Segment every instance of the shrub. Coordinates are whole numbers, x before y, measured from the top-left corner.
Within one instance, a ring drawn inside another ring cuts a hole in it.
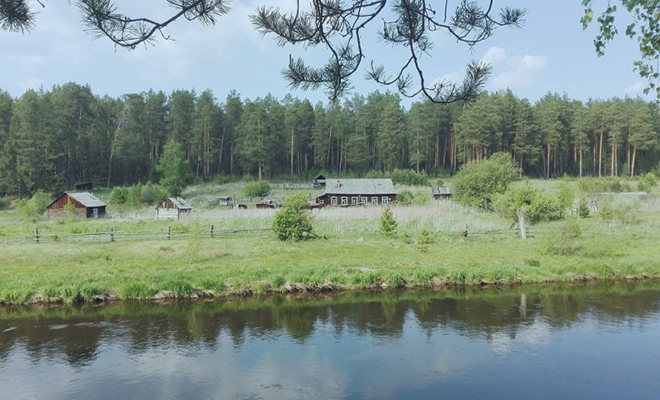
[[[496,212],[504,217],[517,221],[517,209],[523,208],[526,220],[530,223],[560,219],[563,217],[563,208],[557,198],[545,192],[532,188],[528,183],[522,187],[509,188],[506,193],[496,196],[493,202],[493,208]]]
[[[657,179],[655,175],[651,172],[649,172],[640,179],[638,183],[638,190],[643,191],[648,193],[649,192],[656,186],[657,186]]]
[[[128,188],[126,201],[129,205],[133,206],[137,206],[140,205],[141,201],[141,194],[143,185],[140,183],[138,183]]]
[[[412,204],[414,198],[414,194],[411,191],[407,190],[403,190],[398,194],[397,198],[397,202],[400,204],[404,205],[408,205]]]
[[[641,206],[639,202],[635,201],[623,201],[619,202],[613,203],[608,202],[604,203],[599,212],[600,217],[604,220],[618,222],[622,224],[631,224],[638,223],[640,220],[639,211]]]
[[[428,230],[424,229],[425,230],[422,230],[418,238],[417,239],[417,247],[420,252],[424,253],[428,251],[431,242],[430,233]]]
[[[558,198],[559,202],[564,209],[573,209],[573,203],[575,196],[575,194],[572,188],[568,179],[562,179],[559,189],[558,194]]]
[[[395,236],[397,227],[398,225],[389,206],[383,210],[380,219],[380,231],[383,235],[387,237],[391,237]]]
[[[0,197],[0,211],[8,209],[10,205],[10,202],[9,198],[2,197],[1,199]]]
[[[557,233],[551,236],[551,239],[546,244],[545,251],[550,254],[559,255],[572,255],[577,253],[582,249],[576,240],[582,236],[581,224],[579,220],[574,218],[570,218],[564,222]]]
[[[495,153],[488,159],[478,162],[468,163],[461,168],[453,180],[454,184],[454,197],[456,201],[462,204],[490,209],[492,201],[495,195],[504,193],[509,185],[517,175],[517,170],[511,159],[510,155],[506,153]]]
[[[109,201],[111,204],[115,204],[119,205],[121,204],[125,204],[127,200],[127,190],[122,187],[116,186],[118,187],[114,187],[109,197]]]
[[[376,170],[371,170],[367,172],[365,176],[366,179],[374,179],[383,178],[386,176],[385,175],[382,171]]]
[[[602,178],[587,177],[585,178],[579,178],[578,185],[580,192],[584,193],[613,192],[617,193],[622,192],[630,192],[632,189],[629,183],[619,178],[614,178],[610,177]]]
[[[312,226],[307,197],[302,193],[297,193],[290,196],[285,199],[283,207],[277,212],[273,222],[272,229],[280,240],[289,240],[298,241],[312,238]]]
[[[392,180],[394,184],[400,184],[412,186],[430,186],[429,179],[425,173],[418,173],[413,170],[409,169],[396,169],[396,167],[392,173]]]
[[[140,202],[146,204],[153,204],[158,203],[167,198],[167,193],[164,189],[159,186],[155,185],[148,181],[146,184],[142,186],[140,197]]]
[[[579,217],[581,218],[585,218],[589,217],[590,213],[590,209],[589,209],[587,200],[585,198],[581,198],[578,203],[578,208],[577,212]]]
[[[250,182],[245,184],[244,193],[246,197],[265,197],[270,193],[271,189],[269,182],[265,181],[260,181],[256,182]]]

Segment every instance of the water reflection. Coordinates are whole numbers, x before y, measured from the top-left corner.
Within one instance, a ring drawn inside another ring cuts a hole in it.
[[[148,303],[124,303],[107,306],[0,308],[0,391],[10,398],[81,398],[91,396],[103,398],[420,398],[441,391],[446,397],[487,398],[557,398],[563,389],[572,398],[620,398],[622,394],[660,393],[660,385],[648,373],[659,368],[660,346],[655,339],[660,325],[660,284],[617,283],[575,287],[527,287],[505,290],[456,289],[433,292],[356,293],[300,298],[271,297],[163,305]],[[585,381],[603,389],[596,394],[585,390]],[[565,374],[567,379],[547,378],[558,373]],[[538,391],[546,385],[553,390]],[[620,358],[613,363],[611,353]]]

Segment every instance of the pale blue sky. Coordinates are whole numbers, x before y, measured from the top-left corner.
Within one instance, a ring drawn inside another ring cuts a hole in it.
[[[95,94],[116,96],[153,89],[168,93],[175,89],[194,89],[198,92],[210,88],[221,102],[233,88],[245,98],[255,98],[270,93],[282,99],[287,93],[314,101],[327,99],[322,92],[291,91],[280,74],[291,54],[304,57],[313,64],[316,59],[320,65],[327,56],[321,49],[305,51],[298,47],[276,47],[272,36],[261,37],[251,26],[248,16],[257,5],[268,4],[267,0],[234,0],[230,14],[220,18],[215,26],[204,26],[195,22],[178,21],[167,30],[176,41],[159,40],[155,47],[141,48],[131,51],[115,47],[106,39],[96,39],[84,32],[77,9],[65,2],[50,0],[39,13],[36,30],[27,35],[0,32],[0,88],[17,97],[29,88],[50,87],[72,81],[90,85]],[[637,59],[637,43],[621,36],[608,46],[606,56],[598,58],[592,44],[597,31],[595,25],[583,32],[580,22],[582,11],[579,0],[532,1],[516,0],[498,0],[494,4],[524,7],[530,10],[523,29],[500,28],[493,37],[470,50],[464,45],[455,43],[445,34],[437,33],[432,56],[423,59],[427,79],[448,78],[462,80],[462,72],[469,59],[485,59],[493,64],[493,74],[485,88],[492,91],[511,88],[516,95],[535,101],[548,92],[567,93],[569,97],[582,100],[641,95],[645,83],[633,70],[632,62]],[[365,67],[372,60],[393,66],[405,56],[405,50],[391,49],[373,39],[367,45]],[[152,16],[164,15],[163,0],[145,0],[139,3],[127,0],[119,0],[120,10],[148,13]],[[364,69],[353,78],[354,92],[365,94],[385,88],[363,78]],[[293,3],[289,0],[277,4]]]

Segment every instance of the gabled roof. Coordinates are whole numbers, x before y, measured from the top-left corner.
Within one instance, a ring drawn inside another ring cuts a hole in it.
[[[86,207],[105,207],[106,204],[89,192],[65,192],[59,196],[48,205],[49,207],[56,202],[61,198],[67,195]]]
[[[378,195],[383,194],[396,194],[391,179],[328,179],[326,183],[325,194],[346,194],[361,195],[374,194]]]
[[[433,188],[432,190],[432,194],[435,195],[452,195],[452,191],[451,188],[447,187],[440,187],[438,188]]]
[[[185,201],[185,200],[180,197],[170,197],[166,200],[168,200],[177,208],[181,210],[192,209],[191,205]],[[163,203],[161,203],[155,208],[159,208]]]
[[[318,175],[314,180],[326,180],[326,177],[322,175]]]

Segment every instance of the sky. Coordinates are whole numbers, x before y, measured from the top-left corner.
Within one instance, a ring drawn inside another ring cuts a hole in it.
[[[233,0],[230,14],[219,18],[213,27],[180,19],[165,30],[173,40],[159,39],[154,46],[142,46],[132,50],[117,48],[107,39],[94,37],[85,31],[75,6],[59,0],[45,0],[43,9],[35,0],[34,5],[39,11],[35,30],[25,35],[0,31],[0,88],[19,98],[27,89],[46,89],[69,82],[89,84],[94,94],[115,96],[152,90],[168,93],[178,89],[212,90],[218,101],[223,102],[230,90],[235,90],[244,98],[254,99],[270,94],[281,99],[287,94],[316,101],[328,101],[323,90],[312,91],[292,90],[280,74],[288,64],[289,56],[302,57],[311,65],[321,65],[329,56],[322,48],[304,49],[299,46],[278,47],[272,35],[263,37],[250,25],[249,16],[257,6],[266,4],[292,8],[293,1]],[[621,35],[606,47],[606,56],[597,57],[593,44],[597,31],[596,24],[583,31],[580,21],[583,12],[579,0],[532,1],[528,0],[495,0],[495,6],[525,7],[528,11],[523,29],[499,28],[491,38],[471,48],[457,42],[444,32],[433,33],[434,47],[430,54],[421,60],[428,80],[448,79],[461,82],[466,64],[472,59],[492,63],[493,72],[485,88],[490,91],[510,89],[519,97],[535,102],[548,92],[565,93],[569,98],[583,100],[631,96],[652,100],[642,92],[645,82],[633,69],[633,63],[638,57],[637,43]],[[375,27],[367,32],[364,67],[354,75],[352,92],[365,95],[386,88],[363,78],[370,61],[382,63],[392,71],[407,59],[405,50],[388,46],[377,40]],[[163,0],[117,0],[118,11],[131,15],[164,19],[172,11]],[[623,32],[626,26],[621,22],[619,30]],[[411,101],[403,99],[402,104],[409,105]]]

